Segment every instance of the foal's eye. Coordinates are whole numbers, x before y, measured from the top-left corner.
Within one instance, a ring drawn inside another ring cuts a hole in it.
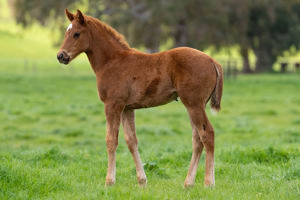
[[[76,33],[72,36],[76,39],[79,38],[80,34],[81,33]]]

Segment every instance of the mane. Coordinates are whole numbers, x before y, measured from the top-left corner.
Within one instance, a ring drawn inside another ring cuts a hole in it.
[[[130,49],[130,47],[123,35],[119,33],[113,28],[105,23],[95,18],[88,16],[84,16],[89,20],[87,21],[93,22],[91,23],[97,27],[98,27],[102,30],[103,30],[108,34],[118,43],[125,49]]]

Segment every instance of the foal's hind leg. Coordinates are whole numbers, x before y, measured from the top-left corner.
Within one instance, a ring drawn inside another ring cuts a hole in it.
[[[138,141],[136,136],[135,127],[134,110],[124,110],[122,116],[122,123],[124,131],[125,137],[126,142],[135,162],[137,175],[138,182],[140,187],[145,187],[147,183],[146,175],[145,174],[139,154],[138,149]]]
[[[193,152],[188,173],[186,179],[184,183],[184,187],[189,187],[194,185],[196,173],[197,173],[197,169],[203,148],[203,145],[201,141],[200,136],[195,125],[194,125],[192,121],[191,122],[191,123],[193,131]]]
[[[214,130],[211,124],[206,115],[205,110],[205,109],[204,105],[194,106],[187,106],[187,109],[189,113],[190,118],[193,124],[195,125],[198,132],[203,145],[204,145],[206,158],[205,163],[205,186],[214,186],[215,182],[214,171]]]

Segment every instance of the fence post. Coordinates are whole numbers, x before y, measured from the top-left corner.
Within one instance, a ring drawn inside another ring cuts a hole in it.
[[[24,71],[26,72],[28,69],[28,59],[25,59],[24,62]]]
[[[238,70],[237,67],[237,62],[235,61],[233,65],[233,78],[236,79]]]
[[[37,66],[36,61],[33,61],[32,66],[32,70],[35,74],[37,70]]]
[[[230,78],[231,74],[231,64],[229,59],[227,62],[227,78]]]
[[[300,63],[295,63],[295,71],[298,72],[299,72],[300,64]]]
[[[281,72],[283,73],[287,71],[287,69],[288,63],[284,62],[286,63],[281,63]]]

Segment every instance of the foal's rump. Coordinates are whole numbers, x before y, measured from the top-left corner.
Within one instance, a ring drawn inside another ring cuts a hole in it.
[[[222,94],[223,84],[223,73],[221,65],[215,60],[206,54],[202,52],[195,49],[184,47],[173,49],[169,51],[171,56],[174,61],[173,70],[172,69],[174,80],[174,86],[176,89],[180,98],[185,105],[193,107],[194,106],[205,105],[211,97],[211,108],[216,111],[220,111],[220,106]]]

